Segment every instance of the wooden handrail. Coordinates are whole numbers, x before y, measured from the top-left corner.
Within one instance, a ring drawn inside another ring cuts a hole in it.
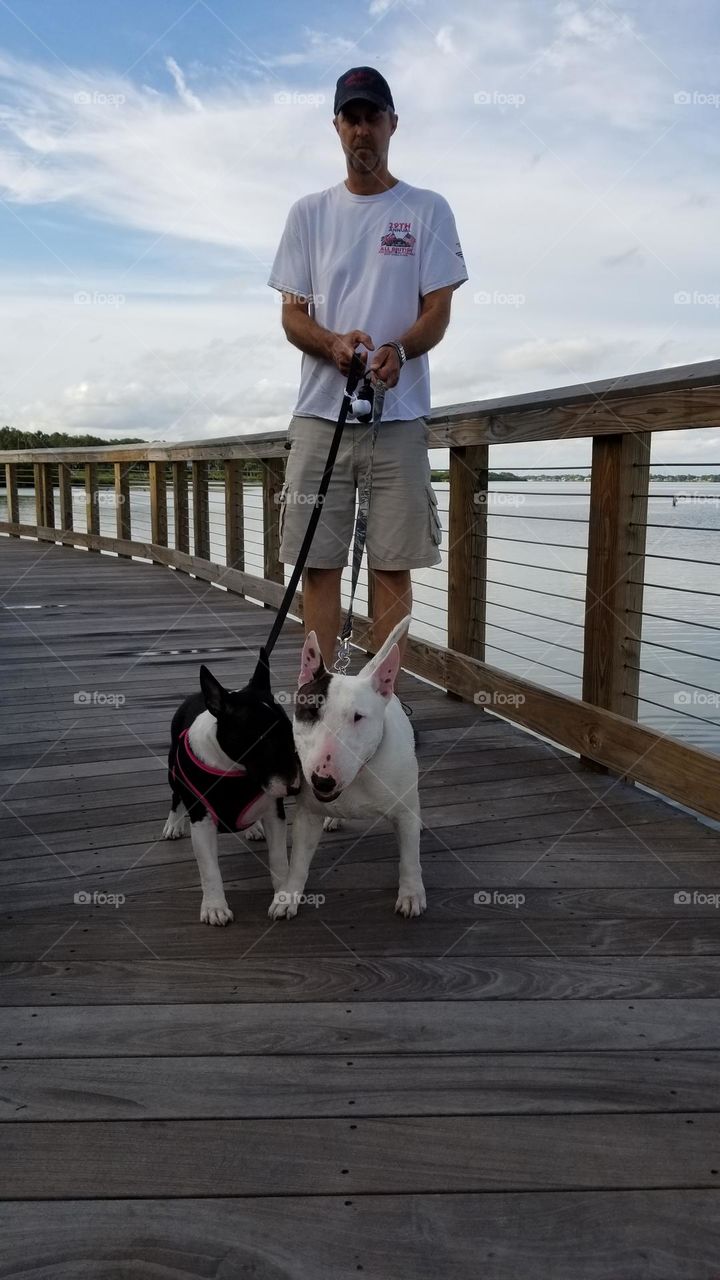
[[[709,362],[572,387],[437,409],[429,417],[429,447],[450,449],[450,499],[448,551],[448,648],[409,638],[406,668],[477,704],[561,744],[595,766],[645,784],[699,812],[720,820],[720,757],[637,724],[650,445],[654,431],[720,426],[720,361]],[[5,472],[8,511],[0,532],[155,560],[277,608],[283,595],[284,568],[279,559],[279,505],[286,455],[286,432],[275,431],[219,440],[98,447],[91,449],[9,450],[0,453]],[[488,446],[493,443],[559,439],[593,437],[583,651],[583,698],[576,700],[490,666],[484,661],[487,557]],[[262,486],[263,534],[263,578],[245,571],[243,488],[248,468]],[[210,560],[209,476],[211,463],[222,464],[226,565]],[[133,529],[130,472],[134,464],[147,477],[150,499],[150,541]],[[101,532],[98,468],[111,463],[116,507],[114,536]],[[72,468],[82,468],[87,510],[87,532],[73,529]],[[35,525],[20,521],[18,470],[34,475]],[[373,652],[370,621],[356,614],[354,640]],[[172,483],[173,546],[168,546],[168,481]],[[54,474],[59,491],[59,519],[55,524]],[[301,617],[302,597],[297,594],[291,612]],[[193,548],[189,544],[190,501],[193,520]]]

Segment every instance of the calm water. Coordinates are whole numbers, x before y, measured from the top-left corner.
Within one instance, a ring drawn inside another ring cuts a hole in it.
[[[496,666],[576,697],[581,695],[583,603],[590,487],[585,482],[535,481],[493,483],[489,503],[487,660]],[[720,748],[720,484],[651,483],[648,535],[639,715],[641,721],[714,751]],[[448,483],[435,483],[444,531],[441,566],[414,572],[413,634],[440,644],[446,644]],[[245,488],[246,567],[262,577],[262,507],[260,487]],[[211,558],[224,563],[224,502],[222,485],[210,485]],[[133,537],[150,540],[149,491],[134,487],[131,494]],[[115,507],[100,503],[101,532],[114,536]],[[21,493],[21,518],[34,523],[34,499]],[[75,490],[76,528],[84,529],[84,493]],[[363,568],[358,595],[359,612],[366,612],[368,582]],[[173,541],[172,507],[168,512],[169,540]],[[349,568],[344,575],[344,600],[349,592]]]

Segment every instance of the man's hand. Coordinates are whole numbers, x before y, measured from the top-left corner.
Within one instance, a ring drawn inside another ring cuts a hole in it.
[[[386,346],[381,346],[374,357],[369,370],[385,383],[386,387],[391,388],[397,385],[401,368],[400,358],[394,347]]]
[[[374,345],[369,335],[362,331],[354,330],[344,334],[335,334],[330,345],[330,358],[340,372],[346,375],[349,373],[350,365],[356,346],[361,343],[370,351],[374,351]],[[358,356],[364,366],[367,361],[367,352],[358,352]]]

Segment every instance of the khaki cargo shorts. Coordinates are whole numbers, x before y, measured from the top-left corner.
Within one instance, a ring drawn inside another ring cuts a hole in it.
[[[427,444],[428,429],[424,418],[406,421],[380,421],[374,452],[372,489],[366,543],[369,568],[393,571],[429,567],[440,563],[441,525],[431,478]],[[280,559],[286,563],[295,563],[317,494],[336,424],[326,419],[293,416],[288,430],[286,474],[279,501]],[[369,464],[373,429],[370,425],[346,423],[329,487],[306,564],[312,568],[333,568],[346,566],[354,528],[356,492]]]

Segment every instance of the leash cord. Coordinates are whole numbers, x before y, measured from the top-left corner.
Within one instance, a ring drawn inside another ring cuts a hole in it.
[[[351,362],[339,416],[314,504],[300,550],[283,598],[264,648],[265,653],[269,659],[285,620],[309,552],[317,525],[319,521],[325,496],[329,487],[345,423],[355,388],[364,371],[364,366],[355,354]]]

